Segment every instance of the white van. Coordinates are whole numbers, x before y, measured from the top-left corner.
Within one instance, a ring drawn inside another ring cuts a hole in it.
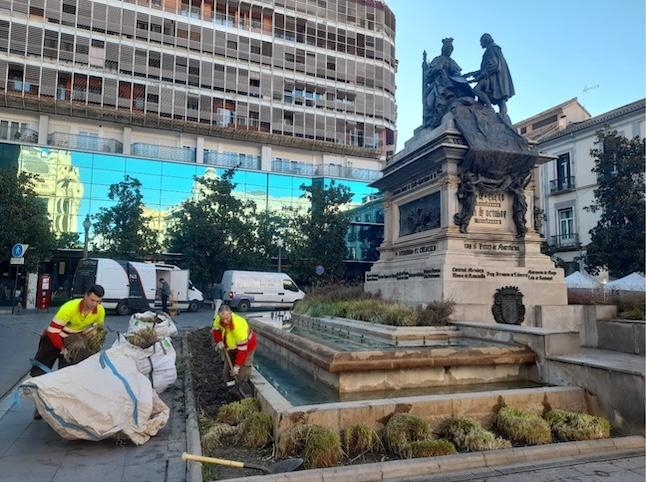
[[[270,308],[292,308],[295,302],[303,299],[304,293],[286,273],[231,270],[227,270],[223,274],[220,285],[223,302],[240,311],[246,311],[251,308],[265,307]]]
[[[168,282],[171,290],[171,298],[176,304],[178,310],[197,311],[203,301],[203,296],[202,292],[194,288],[189,278],[189,272],[173,265],[137,262],[104,258],[90,258],[79,261],[74,277],[72,289],[72,297],[82,296],[91,285],[96,284],[103,286],[105,293],[102,304],[107,309],[115,309],[119,315],[125,315],[132,311],[145,311],[161,307],[161,299],[157,296],[159,279],[163,278]]]

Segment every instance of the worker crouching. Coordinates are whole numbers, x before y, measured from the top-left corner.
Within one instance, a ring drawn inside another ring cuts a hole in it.
[[[226,348],[228,352],[233,365],[231,369],[224,363],[223,377],[226,383],[236,378],[239,383],[248,381],[250,376],[254,353],[257,343],[255,334],[244,317],[234,313],[228,305],[221,305],[218,310],[213,322],[212,334],[219,350]]]

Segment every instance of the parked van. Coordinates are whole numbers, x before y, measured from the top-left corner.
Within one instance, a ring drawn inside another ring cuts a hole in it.
[[[159,280],[163,278],[168,282],[171,290],[169,303],[175,303],[178,310],[197,311],[203,301],[203,296],[202,292],[194,288],[189,278],[189,272],[173,265],[126,261],[103,258],[82,259],[78,264],[74,277],[72,289],[72,296],[77,297],[82,296],[90,285],[98,284],[104,287],[105,293],[102,304],[107,309],[115,309],[119,315],[125,315],[132,311],[143,311],[161,308],[161,299],[158,295]]]
[[[223,301],[239,311],[246,311],[251,308],[258,308],[262,307],[271,308],[292,308],[295,302],[303,298],[304,294],[290,277],[286,273],[231,270],[227,270],[223,274],[220,286]]]

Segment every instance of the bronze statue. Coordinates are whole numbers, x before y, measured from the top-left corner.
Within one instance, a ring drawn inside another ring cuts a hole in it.
[[[453,51],[453,38],[444,38],[442,42],[441,55],[436,57],[427,65],[426,54],[424,50],[423,59],[424,94],[424,126],[437,127],[448,110],[451,103],[458,98],[466,96],[473,96],[469,85],[461,75],[461,67],[450,57]]]
[[[465,77],[472,77],[477,83],[473,90],[479,102],[489,107],[493,104],[498,105],[500,115],[507,124],[512,125],[507,113],[506,101],[515,94],[513,83],[506,61],[499,46],[494,41],[490,34],[486,33],[481,36],[480,43],[485,50],[482,60],[480,70],[465,75]]]

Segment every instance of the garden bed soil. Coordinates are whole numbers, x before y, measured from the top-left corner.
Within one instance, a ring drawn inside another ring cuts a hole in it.
[[[226,387],[222,376],[223,362],[216,352],[210,333],[210,328],[207,327],[187,333],[187,340],[190,352],[190,367],[197,413],[201,417],[214,418],[220,406],[238,399]],[[251,450],[239,447],[224,447],[219,449],[215,457],[260,465],[271,465],[271,446],[267,449],[259,450]],[[250,476],[262,475],[261,471],[250,469],[239,469],[209,464],[203,464],[204,481]]]

